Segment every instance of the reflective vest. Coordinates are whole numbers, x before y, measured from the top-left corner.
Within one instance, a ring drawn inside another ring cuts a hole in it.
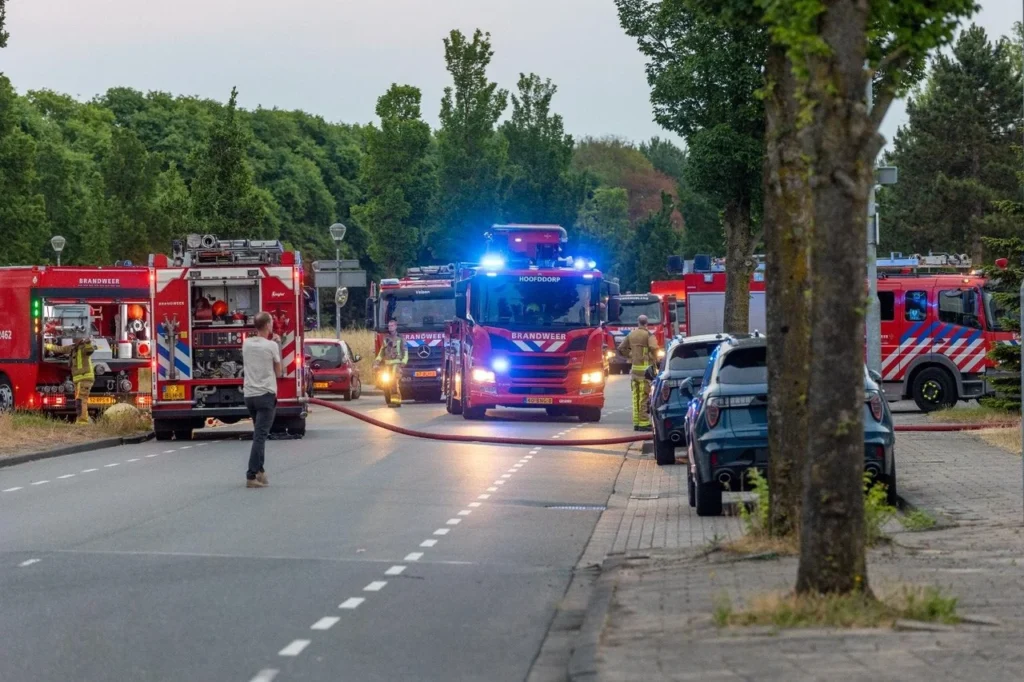
[[[408,348],[406,343],[401,335],[397,334],[393,337],[389,335],[385,336],[380,352],[378,355],[378,360],[383,359],[390,364],[407,364],[408,360]]]

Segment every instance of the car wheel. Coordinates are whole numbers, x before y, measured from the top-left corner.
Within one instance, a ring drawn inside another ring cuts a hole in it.
[[[688,503],[691,508],[696,506],[695,493],[695,485],[692,473],[688,467],[687,472],[687,487]]]
[[[916,405],[922,412],[929,412],[953,407],[957,401],[955,383],[949,372],[944,369],[936,367],[929,367],[919,372],[915,377],[912,385],[911,394]]]
[[[672,465],[676,463],[675,451],[675,447],[671,442],[659,440],[655,435],[654,444],[654,450],[656,462],[659,466]]]
[[[709,483],[705,483],[694,480],[695,494],[695,504],[697,515],[702,517],[711,516],[720,516],[723,510],[722,499],[722,491],[720,486],[715,480]]]
[[[361,396],[361,380],[356,380],[355,388],[353,392],[352,399],[357,401]]]
[[[886,487],[887,502],[890,506],[897,507],[899,500],[897,486],[897,482],[896,465],[894,460],[892,470],[886,480]]]
[[[353,398],[353,389],[350,384],[350,389],[343,392],[342,396],[344,401],[351,401]]]

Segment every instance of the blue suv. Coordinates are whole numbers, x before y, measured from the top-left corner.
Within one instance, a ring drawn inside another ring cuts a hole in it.
[[[722,514],[722,490],[741,491],[747,481],[747,473],[751,468],[766,474],[768,458],[766,338],[756,335],[749,338],[731,338],[715,348],[702,381],[702,386],[690,404],[687,417],[689,461],[688,482],[689,504],[696,508],[698,516],[716,516]],[[886,484],[890,503],[896,502],[896,471],[894,455],[895,437],[892,416],[877,379],[865,370],[865,469],[873,478]]]
[[[654,449],[657,465],[670,465],[676,463],[676,447],[684,447],[687,441],[685,423],[688,406],[698,389],[714,349],[730,336],[722,334],[688,337],[677,337],[669,343],[661,370],[653,378],[650,399],[650,410],[654,431]]]

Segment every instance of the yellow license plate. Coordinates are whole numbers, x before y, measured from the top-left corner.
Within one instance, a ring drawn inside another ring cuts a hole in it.
[[[88,404],[91,406],[102,406],[113,405],[115,402],[115,398],[108,396],[91,396],[88,400]]]
[[[171,386],[164,386],[162,390],[163,400],[185,400],[185,387],[182,385],[173,385]]]
[[[432,377],[436,377],[438,372],[431,370],[433,371],[418,371],[413,375],[417,378]]]
[[[314,382],[314,388],[317,389],[327,389],[329,386],[329,382]]]
[[[553,404],[553,398],[533,397],[526,397],[526,404]]]

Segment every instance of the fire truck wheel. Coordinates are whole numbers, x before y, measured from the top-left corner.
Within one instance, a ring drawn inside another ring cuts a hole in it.
[[[582,422],[598,423],[601,419],[601,409],[594,407],[584,407],[579,409],[578,418]]]
[[[158,441],[170,441],[173,437],[174,431],[158,423],[154,423],[154,429],[155,439]]]
[[[462,414],[462,405],[460,400],[454,398],[454,390],[449,389],[446,396],[446,410],[449,414],[456,415]]]
[[[0,412],[4,412],[13,411],[15,403],[14,398],[14,392],[13,387],[9,379],[4,375],[0,374]]]
[[[300,438],[304,437],[306,430],[306,422],[305,418],[299,417],[294,417],[287,420],[287,430],[290,435]]]
[[[953,407],[956,403],[956,393],[954,380],[946,370],[938,367],[929,367],[922,370],[915,376],[912,386],[912,396],[917,407],[924,412],[929,412]]]
[[[192,428],[185,427],[187,428],[179,428],[174,431],[175,440],[180,441],[191,441],[193,432]]]

